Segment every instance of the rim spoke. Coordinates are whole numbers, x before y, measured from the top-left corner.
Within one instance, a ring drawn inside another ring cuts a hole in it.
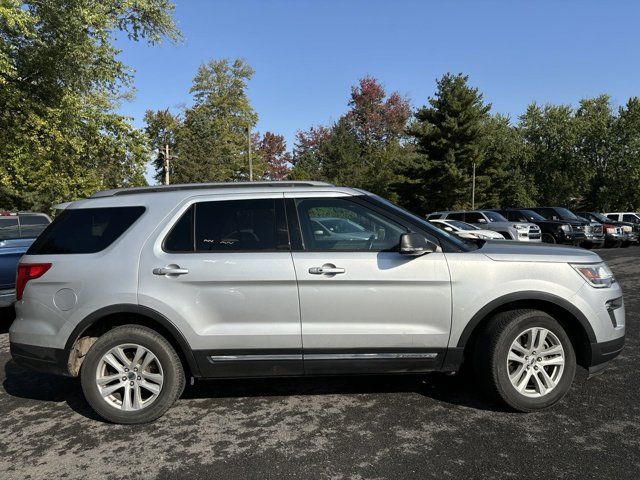
[[[131,398],[132,389],[129,383],[125,384],[124,393],[122,404],[122,408],[124,411],[128,411],[132,409],[132,405]]]
[[[525,355],[529,353],[529,350],[519,342],[519,339],[515,339],[517,340],[512,344],[511,349],[516,351]]]
[[[146,369],[151,362],[156,360],[156,358],[150,351],[146,351],[146,354],[144,358],[144,362],[140,365],[142,370]]]
[[[111,350],[114,356],[118,359],[123,366],[128,367],[130,367],[129,366],[131,362],[127,357],[124,352],[124,351],[121,347],[117,347]]]
[[[543,366],[559,366],[564,365],[564,358],[561,356],[555,356],[557,357],[547,358],[543,358],[543,360],[539,362],[537,362],[538,365]]]
[[[556,355],[561,354],[563,353],[563,349],[561,345],[558,344],[550,347],[540,352],[539,353],[540,356],[544,357],[552,355]]]
[[[541,377],[545,384],[548,389],[552,389],[556,386],[556,382],[550,377],[544,368],[540,368],[539,372],[539,376]]]
[[[144,372],[145,371],[141,372],[141,377],[147,380],[157,384],[162,384],[162,379],[163,379],[162,375],[154,373]]]
[[[117,384],[102,388],[100,392],[103,397],[107,397],[109,396],[126,385],[126,382],[119,382]]]
[[[142,408],[142,397],[139,384],[133,387],[133,409],[136,410]]]
[[[520,378],[525,370],[526,368],[524,364],[521,364],[510,376],[510,380],[511,378],[512,384],[517,383]]]
[[[512,351],[510,351],[508,356],[508,360],[520,363],[524,363],[525,362],[524,357],[517,355]]]
[[[540,377],[540,370],[539,370],[533,374],[534,381],[537,387],[538,392],[542,395],[545,395],[547,392],[547,388],[544,382]]]
[[[521,392],[525,390],[529,382],[531,375],[531,371],[526,371],[525,375],[520,380],[516,387],[518,391],[519,391]]]
[[[143,381],[140,381],[140,385],[143,389],[144,388],[154,394],[159,394],[160,390],[160,385],[154,384],[149,382],[145,380],[141,380]]]
[[[134,358],[132,362],[132,365],[140,365],[142,359],[147,351],[142,347],[138,346]]]
[[[115,380],[119,380],[121,378],[121,374],[117,373],[119,374],[110,375],[102,377],[100,377],[95,381],[97,382],[99,386],[103,387],[112,382]]]
[[[536,345],[536,349],[539,353],[544,347],[545,343],[548,331],[548,330],[544,329],[540,329]]]
[[[109,353],[103,357],[104,362],[106,363],[116,370],[117,372],[122,373],[124,372],[124,365],[120,363],[120,361],[111,353]]]

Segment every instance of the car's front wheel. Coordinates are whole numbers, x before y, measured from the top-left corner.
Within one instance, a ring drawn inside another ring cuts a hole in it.
[[[185,385],[185,377],[180,359],[171,344],[162,336],[150,328],[137,325],[126,325],[112,329],[97,339],[87,354],[80,372],[82,386],[85,397],[95,412],[108,421],[125,424],[137,424],[151,422],[164,414],[181,394]]]
[[[500,313],[491,320],[475,351],[475,362],[484,386],[490,394],[517,411],[528,412],[546,408],[558,402],[568,391],[575,375],[576,367],[576,359],[574,350],[570,340],[562,326],[547,313],[536,310],[515,310]]]

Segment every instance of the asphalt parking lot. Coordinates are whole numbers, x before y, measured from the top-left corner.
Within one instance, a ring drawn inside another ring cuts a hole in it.
[[[425,376],[293,379],[208,382],[191,387],[166,415],[149,426],[113,426],[97,419],[83,399],[79,382],[24,370],[10,361],[7,330],[10,314],[3,311],[0,350],[0,478],[67,478],[71,479],[114,478],[312,479],[455,478],[579,478],[616,479],[637,478],[640,471],[640,247],[599,251],[612,268],[624,290],[627,313],[627,347],[603,375],[588,380],[582,371],[566,399],[549,411],[527,415],[508,412],[487,401],[466,377],[431,374]]]

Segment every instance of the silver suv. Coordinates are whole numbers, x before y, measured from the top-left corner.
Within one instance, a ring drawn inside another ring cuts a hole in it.
[[[511,240],[531,242],[542,242],[542,234],[539,226],[533,223],[527,222],[516,222],[510,221],[499,213],[491,210],[476,210],[472,211],[447,211],[435,212],[427,216],[427,220],[438,219],[457,220],[472,224],[481,228],[498,232],[506,239]]]
[[[577,363],[596,373],[624,347],[625,317],[621,288],[597,254],[577,248],[499,241],[461,240],[381,198],[360,190],[310,182],[181,185],[104,191],[67,206],[22,257],[17,276],[17,317],[10,330],[11,354],[18,364],[48,372],[79,377],[88,403],[106,420],[121,423],[145,423],[160,417],[182,393],[186,379],[374,373],[455,372],[465,362],[475,369],[485,390],[517,411],[531,411],[548,407],[562,398],[572,383]],[[335,233],[326,219],[347,219],[348,226]]]

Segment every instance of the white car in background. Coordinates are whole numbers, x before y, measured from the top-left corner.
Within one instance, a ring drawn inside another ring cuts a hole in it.
[[[446,220],[434,219],[429,222],[440,229],[456,235],[462,238],[495,239],[505,240],[503,235],[494,231],[481,229],[468,223],[456,220]]]

